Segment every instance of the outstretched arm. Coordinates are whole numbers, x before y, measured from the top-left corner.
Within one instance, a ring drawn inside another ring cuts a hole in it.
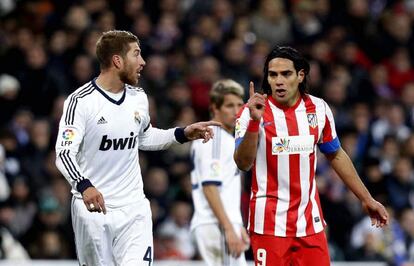
[[[358,197],[362,204],[365,211],[367,212],[371,219],[371,223],[377,227],[382,227],[388,224],[389,221],[388,214],[384,206],[373,198],[363,183],[358,175],[354,166],[352,162],[346,153],[341,147],[336,152],[325,155],[330,162],[332,167],[350,190]]]
[[[150,125],[147,127],[139,137],[139,150],[161,150],[169,148],[173,143],[183,143],[197,139],[203,139],[203,142],[206,142],[212,138],[214,134],[212,130],[209,126],[221,126],[222,124],[218,122],[214,121],[209,121],[205,122],[200,122],[194,123],[184,128],[173,128],[165,130],[163,129],[155,128]]]
[[[214,136],[212,128],[209,126],[221,126],[223,125],[219,122],[215,121],[208,121],[204,122],[198,122],[190,125],[184,128],[184,133],[185,137],[189,140],[203,139],[203,143],[204,143],[210,140]]]

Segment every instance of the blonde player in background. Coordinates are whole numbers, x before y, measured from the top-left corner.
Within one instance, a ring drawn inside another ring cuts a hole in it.
[[[250,240],[243,225],[240,208],[241,186],[240,172],[233,159],[234,143],[234,130],[237,114],[243,104],[243,89],[240,84],[232,80],[226,79],[215,82],[210,93],[210,108],[212,115],[212,120],[222,123],[223,127],[212,127],[215,136],[214,140],[207,143],[200,141],[193,141],[191,151],[194,167],[191,173],[191,177],[193,188],[192,194],[195,210],[191,223],[191,229],[195,237],[200,254],[208,266],[219,266],[223,265],[242,266],[247,265],[243,252],[248,248]]]
[[[143,184],[139,163],[138,150],[158,150],[167,148],[174,143],[180,143],[200,138],[207,142],[213,135],[210,125],[220,125],[216,122],[199,122],[184,128],[175,128],[164,130],[153,128],[150,123],[147,96],[142,88],[136,87],[145,62],[142,57],[138,39],[132,33],[124,31],[110,31],[102,34],[96,45],[96,52],[101,70],[99,76],[78,89],[67,98],[60,123],[56,147],[56,165],[72,186],[72,219],[79,265],[98,266],[120,265],[124,266],[151,265],[153,258],[153,246],[151,213],[149,203],[143,192]]]

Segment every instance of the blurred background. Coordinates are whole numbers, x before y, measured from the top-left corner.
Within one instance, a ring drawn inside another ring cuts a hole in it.
[[[180,126],[209,118],[208,93],[213,82],[222,77],[235,79],[247,89],[250,79],[260,88],[264,58],[274,45],[291,45],[304,53],[311,63],[309,85],[311,94],[324,98],[333,109],[338,133],[344,149],[348,152],[365,184],[376,199],[386,205],[391,216],[391,224],[383,230],[372,228],[357,199],[347,190],[323,157],[319,157],[317,180],[326,222],[332,261],[376,261],[399,266],[414,263],[414,132],[414,0],[158,0],[0,0],[0,259],[76,259],[70,215],[71,196],[68,183],[55,167],[54,145],[64,99],[79,86],[97,76],[99,70],[95,55],[95,44],[101,32],[113,29],[129,30],[139,37],[143,56],[147,63],[139,84],[149,94],[152,125],[161,128]],[[189,149],[190,143],[161,152],[140,152],[146,195],[150,200],[153,213],[155,259],[200,260],[199,254],[189,232],[189,223],[192,213]],[[248,173],[243,176],[242,211],[246,220],[251,180]],[[252,259],[249,251],[245,254]]]

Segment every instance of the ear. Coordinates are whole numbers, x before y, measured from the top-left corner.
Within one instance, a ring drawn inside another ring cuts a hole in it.
[[[123,60],[121,56],[117,55],[113,55],[112,58],[112,62],[115,67],[115,68],[119,69],[121,68],[123,64]]]
[[[303,69],[302,69],[298,72],[298,76],[299,82],[300,83],[304,80],[305,76],[305,73]]]
[[[209,108],[212,115],[215,116],[215,114],[218,110],[217,106],[215,106],[217,105],[212,103]]]

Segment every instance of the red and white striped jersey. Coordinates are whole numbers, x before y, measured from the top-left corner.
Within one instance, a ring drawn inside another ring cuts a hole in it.
[[[257,154],[252,169],[252,189],[250,201],[249,222],[248,227],[250,231],[260,234],[288,237],[301,237],[321,232],[326,225],[323,216],[315,180],[315,172],[317,163],[316,146],[324,153],[331,153],[336,151],[341,147],[336,133],[333,115],[327,103],[319,98],[304,94],[293,107],[280,106],[271,96],[267,99],[264,113],[260,123]],[[249,109],[246,105],[240,112],[236,125],[236,149],[242,141],[250,119]]]

